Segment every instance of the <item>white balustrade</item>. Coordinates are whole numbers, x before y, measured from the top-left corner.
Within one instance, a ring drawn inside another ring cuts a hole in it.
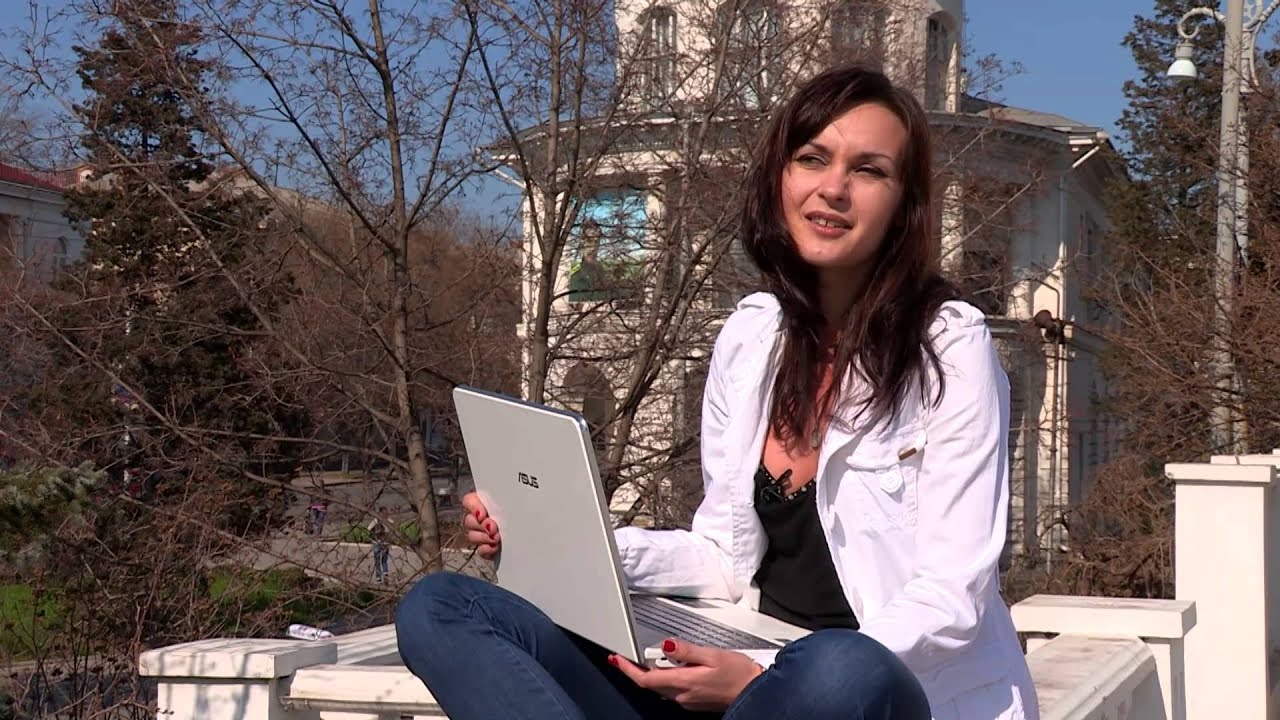
[[[1280,675],[1272,659],[1280,656],[1280,493],[1276,489],[1280,450],[1265,455],[1215,456],[1207,463],[1168,464],[1164,471],[1175,484],[1175,601],[1038,595],[1014,606],[1014,623],[1027,642],[1028,662],[1039,693],[1043,720],[1203,720],[1280,717],[1276,688]],[[140,673],[157,681],[159,718],[170,720],[391,720],[445,718],[426,688],[399,663],[394,627],[384,626],[326,640],[212,639],[146,651],[139,659]]]

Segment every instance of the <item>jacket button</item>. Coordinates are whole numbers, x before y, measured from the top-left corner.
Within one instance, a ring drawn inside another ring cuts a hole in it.
[[[881,489],[886,493],[891,494],[895,493],[903,487],[903,481],[901,473],[898,469],[893,469],[882,474],[879,483]]]

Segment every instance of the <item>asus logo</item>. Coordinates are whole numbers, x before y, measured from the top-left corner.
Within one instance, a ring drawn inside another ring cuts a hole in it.
[[[537,489],[539,486],[536,476],[532,476],[525,473],[518,473],[518,481],[522,484]]]

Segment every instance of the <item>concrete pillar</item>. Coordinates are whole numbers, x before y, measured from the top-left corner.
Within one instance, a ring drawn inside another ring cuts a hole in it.
[[[1265,588],[1266,606],[1267,657],[1271,659],[1269,666],[1268,717],[1280,716],[1280,680],[1273,665],[1280,656],[1280,570],[1280,548],[1275,545],[1280,542],[1280,488],[1274,488],[1267,492],[1267,505],[1265,510],[1266,534],[1265,562],[1266,566]],[[1268,454],[1258,454],[1234,456],[1213,456],[1210,463],[1220,465],[1270,465],[1277,468],[1277,480],[1280,480],[1280,448]]]
[[[1168,464],[1164,471],[1176,484],[1175,574],[1177,599],[1196,602],[1197,624],[1188,634],[1185,643],[1187,720],[1217,720],[1221,718],[1268,718],[1270,686],[1268,659],[1274,628],[1268,627],[1268,588],[1275,584],[1276,572],[1268,572],[1268,565],[1276,563],[1275,553],[1267,548],[1275,540],[1275,456],[1242,456],[1233,459],[1217,458],[1211,463]],[[1268,458],[1265,463],[1249,458]]]
[[[960,183],[954,181],[947,184],[942,195],[939,259],[943,271],[952,276],[961,271],[963,256],[965,232],[963,210],[963,193]]]
[[[319,720],[317,713],[306,711],[287,711],[281,704],[281,680],[290,676],[299,668],[336,661],[336,649],[333,644],[304,641],[256,639],[215,639],[187,643],[144,652],[139,659],[139,674],[157,680],[158,716],[170,720]]]

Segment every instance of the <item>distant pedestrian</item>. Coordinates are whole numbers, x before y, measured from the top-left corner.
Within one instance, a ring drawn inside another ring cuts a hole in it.
[[[387,542],[387,532],[385,524],[380,520],[375,518],[368,526],[372,544],[373,578],[375,583],[384,584],[389,574],[389,546]]]
[[[311,504],[309,508],[310,528],[313,535],[318,538],[322,536],[328,504],[326,500],[322,499],[316,499]]]

